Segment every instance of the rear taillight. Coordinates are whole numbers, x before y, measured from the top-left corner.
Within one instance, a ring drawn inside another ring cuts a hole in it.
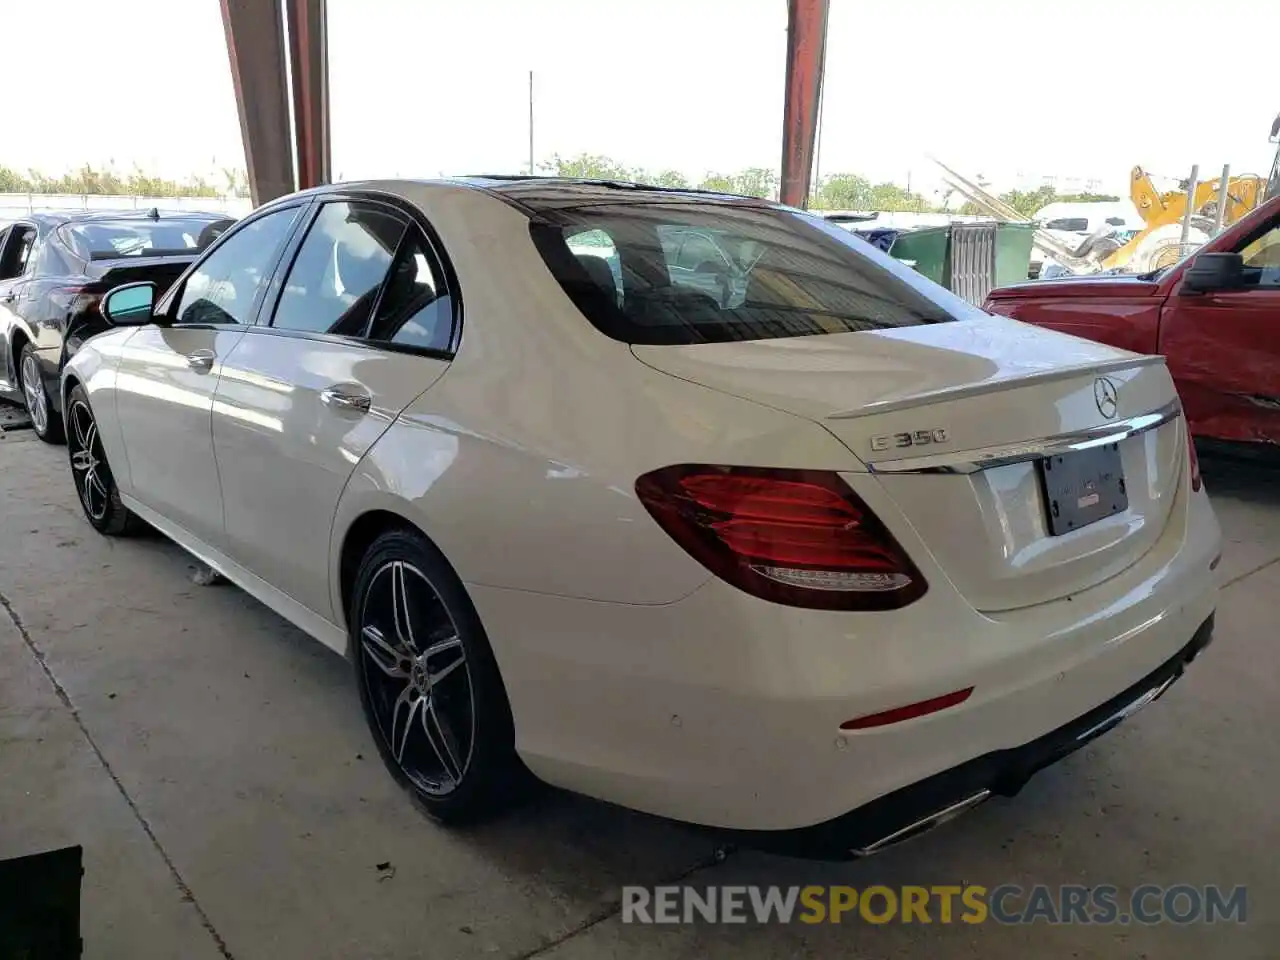
[[[49,290],[47,295],[57,311],[65,314],[69,317],[75,316],[97,307],[101,299],[101,293],[82,286],[69,285],[56,287]]]
[[[1197,492],[1202,489],[1202,479],[1197,451],[1195,445],[1194,440],[1188,431],[1187,441],[1189,454],[1191,487],[1193,491]]]
[[[716,575],[754,596],[793,606],[848,610],[899,609],[922,596],[927,586],[918,570],[871,510],[832,472],[680,464],[642,475],[636,482],[636,493],[654,518],[672,538]]]

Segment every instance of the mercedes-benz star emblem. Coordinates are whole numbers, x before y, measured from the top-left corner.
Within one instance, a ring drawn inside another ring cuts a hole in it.
[[[1118,409],[1118,388],[1114,381],[1105,377],[1100,377],[1095,380],[1094,387],[1095,402],[1099,412],[1104,418],[1111,419],[1117,415]]]

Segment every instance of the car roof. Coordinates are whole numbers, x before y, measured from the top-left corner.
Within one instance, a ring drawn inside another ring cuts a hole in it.
[[[541,210],[607,203],[646,203],[691,200],[768,207],[779,206],[774,202],[766,199],[683,187],[670,187],[625,180],[489,174],[455,178],[454,182],[460,182],[498,195],[511,202]]]
[[[302,199],[369,190],[394,193],[406,198],[412,196],[416,188],[472,190],[493,196],[531,215],[543,211],[601,204],[652,203],[687,201],[708,202],[755,207],[788,209],[771,200],[688,188],[669,187],[623,180],[492,174],[482,174],[438,179],[399,178],[357,181],[322,185],[275,199],[254,211],[258,213],[270,207]]]

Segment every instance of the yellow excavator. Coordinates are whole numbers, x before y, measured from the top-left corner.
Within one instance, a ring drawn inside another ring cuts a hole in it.
[[[1182,228],[1190,202],[1191,221],[1187,239],[1188,246],[1197,247],[1211,237],[1219,224],[1217,209],[1221,194],[1221,178],[1198,182],[1189,201],[1186,181],[1181,182],[1178,189],[1160,193],[1143,167],[1133,167],[1130,178],[1130,198],[1146,225],[1143,229],[1102,259],[1102,269],[1126,268],[1140,272],[1158,269],[1176,262],[1183,255]],[[1243,217],[1269,197],[1280,194],[1280,148],[1274,156],[1269,178],[1256,175],[1230,176],[1227,182],[1225,209],[1221,218],[1221,226],[1229,226]],[[1269,142],[1280,143],[1280,115],[1272,123]]]

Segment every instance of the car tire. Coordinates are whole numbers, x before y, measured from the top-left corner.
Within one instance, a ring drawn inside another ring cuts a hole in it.
[[[84,389],[77,384],[69,393],[66,406],[68,430],[67,443],[74,484],[85,516],[94,528],[104,535],[117,536],[133,534],[143,526],[143,522],[122,503],[117,485],[108,463],[95,420]]]
[[[434,819],[446,823],[472,822],[492,816],[524,795],[533,782],[514,750],[514,727],[507,695],[491,648],[477,614],[463,586],[441,553],[417,530],[397,529],[383,534],[368,548],[357,572],[348,612],[349,649],[364,714],[385,766],[421,810]]]
[[[22,391],[24,402],[33,431],[39,439],[51,444],[61,444],[64,440],[64,424],[62,416],[53,409],[43,378],[40,374],[40,361],[34,345],[28,342],[24,346],[19,356],[18,369],[19,385]]]

